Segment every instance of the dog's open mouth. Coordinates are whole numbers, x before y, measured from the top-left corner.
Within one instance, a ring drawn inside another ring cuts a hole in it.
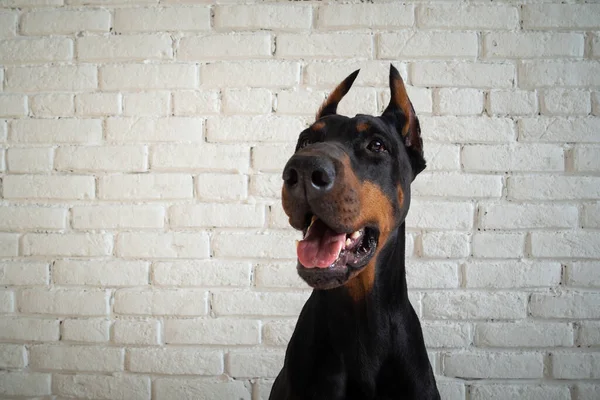
[[[350,233],[344,232],[338,232],[329,227],[325,222],[316,216],[312,216],[308,221],[307,227],[304,231],[304,239],[299,242],[297,247],[298,269],[300,276],[310,285],[319,289],[329,289],[340,285],[359,272],[370,260],[376,251],[378,235],[375,229],[368,227],[363,227]]]

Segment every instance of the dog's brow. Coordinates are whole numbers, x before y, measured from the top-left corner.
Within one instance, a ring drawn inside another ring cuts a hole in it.
[[[371,125],[365,122],[359,122],[356,126],[357,131],[359,132],[363,132],[369,129]]]

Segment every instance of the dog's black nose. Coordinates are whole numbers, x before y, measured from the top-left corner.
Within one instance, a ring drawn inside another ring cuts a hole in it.
[[[284,169],[283,176],[284,184],[292,196],[303,196],[305,192],[308,198],[316,198],[330,191],[334,185],[336,173],[333,161],[327,157],[322,156],[294,155],[288,162]]]

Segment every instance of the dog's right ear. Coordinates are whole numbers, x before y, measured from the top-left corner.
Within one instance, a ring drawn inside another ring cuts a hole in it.
[[[327,98],[318,111],[316,117],[316,121],[325,116],[336,114],[338,104],[344,96],[348,93],[360,70],[356,70],[341,82]]]

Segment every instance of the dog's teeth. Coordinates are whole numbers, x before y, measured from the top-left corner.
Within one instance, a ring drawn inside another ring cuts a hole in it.
[[[357,231],[356,231],[352,233],[350,237],[351,239],[355,239],[359,237],[361,234],[361,230]]]
[[[347,238],[345,242],[345,246],[348,247],[352,244],[352,240],[349,238]]]
[[[295,240],[296,248],[298,248],[300,241],[301,240]]]

